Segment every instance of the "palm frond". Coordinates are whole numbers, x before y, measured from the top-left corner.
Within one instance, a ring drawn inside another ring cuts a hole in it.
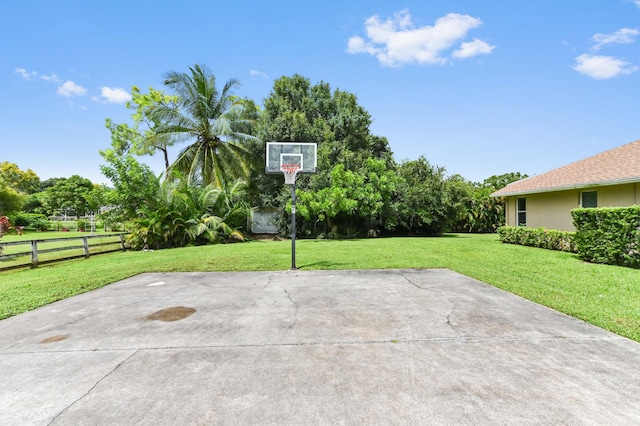
[[[193,139],[192,143],[181,151],[175,161],[169,166],[169,171],[177,170],[190,176],[190,181],[206,185],[213,182],[220,185],[222,181],[248,177],[250,152],[242,143],[248,141],[255,141],[255,121],[243,118],[243,104],[231,94],[240,83],[234,79],[228,80],[220,92],[216,87],[216,78],[205,65],[195,65],[186,73],[170,72],[165,75],[164,83],[178,94],[178,108],[168,105],[158,105],[149,113],[159,124],[155,134],[163,134],[173,144]]]

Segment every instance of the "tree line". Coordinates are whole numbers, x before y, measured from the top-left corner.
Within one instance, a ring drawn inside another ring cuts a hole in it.
[[[168,72],[163,80],[166,91],[150,88],[146,94],[136,87],[132,87],[132,100],[126,105],[131,111],[131,122],[125,123],[105,122],[111,134],[111,146],[100,152],[106,162],[100,169],[113,185],[104,191],[86,189],[87,203],[97,202],[114,207],[106,215],[111,220],[126,222],[131,232],[131,242],[134,247],[169,247],[244,239],[248,232],[247,221],[252,208],[274,212],[281,234],[290,235],[290,189],[284,185],[283,176],[264,174],[266,141],[318,143],[317,174],[298,176],[296,235],[312,238],[346,238],[389,235],[439,235],[446,232],[493,232],[504,223],[504,201],[488,196],[494,191],[525,176],[519,173],[492,176],[479,183],[469,181],[458,175],[447,175],[445,168],[433,165],[424,157],[397,162],[386,138],[370,133],[372,118],[353,93],[331,88],[327,82],[312,84],[308,78],[298,75],[284,76],[276,80],[269,95],[260,106],[250,99],[237,97],[234,93],[239,84],[237,80],[227,80],[220,89],[212,72],[205,65],[195,65],[186,72]],[[0,173],[0,210],[10,210],[10,195],[25,193],[14,180]],[[165,171],[157,177],[140,158],[145,155],[163,155]],[[50,195],[37,197],[41,211],[50,210],[56,197],[53,186],[41,191]],[[80,184],[78,177],[71,177],[65,185]],[[35,209],[23,199],[22,209]],[[172,160],[171,153],[174,149],[179,153]]]

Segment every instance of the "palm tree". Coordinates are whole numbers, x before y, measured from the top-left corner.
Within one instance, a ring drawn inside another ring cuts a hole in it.
[[[217,88],[215,77],[206,66],[196,65],[187,73],[169,72],[165,77],[164,84],[173,90],[179,99],[176,107],[157,105],[150,112],[160,125],[155,129],[156,138],[169,136],[177,142],[190,141],[189,145],[181,151],[176,160],[171,165],[168,171],[177,171],[189,177],[189,181],[205,186],[213,182],[219,185],[223,179],[248,178],[249,173],[248,150],[243,143],[257,138],[253,135],[255,122],[244,113],[243,101],[232,95],[232,90],[240,84],[234,79],[227,81],[220,92]]]

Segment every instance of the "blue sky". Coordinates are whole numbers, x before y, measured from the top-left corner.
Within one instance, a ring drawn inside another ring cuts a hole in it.
[[[79,174],[97,183],[107,182],[98,169],[104,162],[97,152],[110,146],[110,135],[103,123],[108,116],[118,123],[130,120],[125,104],[132,85],[162,89],[162,76],[169,71],[185,71],[196,63],[208,65],[221,84],[234,77],[243,85],[235,93],[263,104],[276,78],[298,74],[354,94],[373,118],[372,133],[387,137],[397,160],[410,159],[423,155],[433,164],[445,167],[448,174],[459,174],[472,181],[512,171],[535,175],[640,138],[640,0],[520,1],[477,0],[255,1],[33,1],[7,0],[0,16],[1,161],[10,161],[35,172],[43,179]],[[160,157],[142,157],[157,173],[162,170]]]

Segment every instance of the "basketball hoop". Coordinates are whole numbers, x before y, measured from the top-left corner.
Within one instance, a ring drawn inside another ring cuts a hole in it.
[[[284,174],[285,180],[285,184],[293,185],[295,182],[297,174],[301,168],[300,164],[290,163],[285,164],[281,164],[280,168]]]

